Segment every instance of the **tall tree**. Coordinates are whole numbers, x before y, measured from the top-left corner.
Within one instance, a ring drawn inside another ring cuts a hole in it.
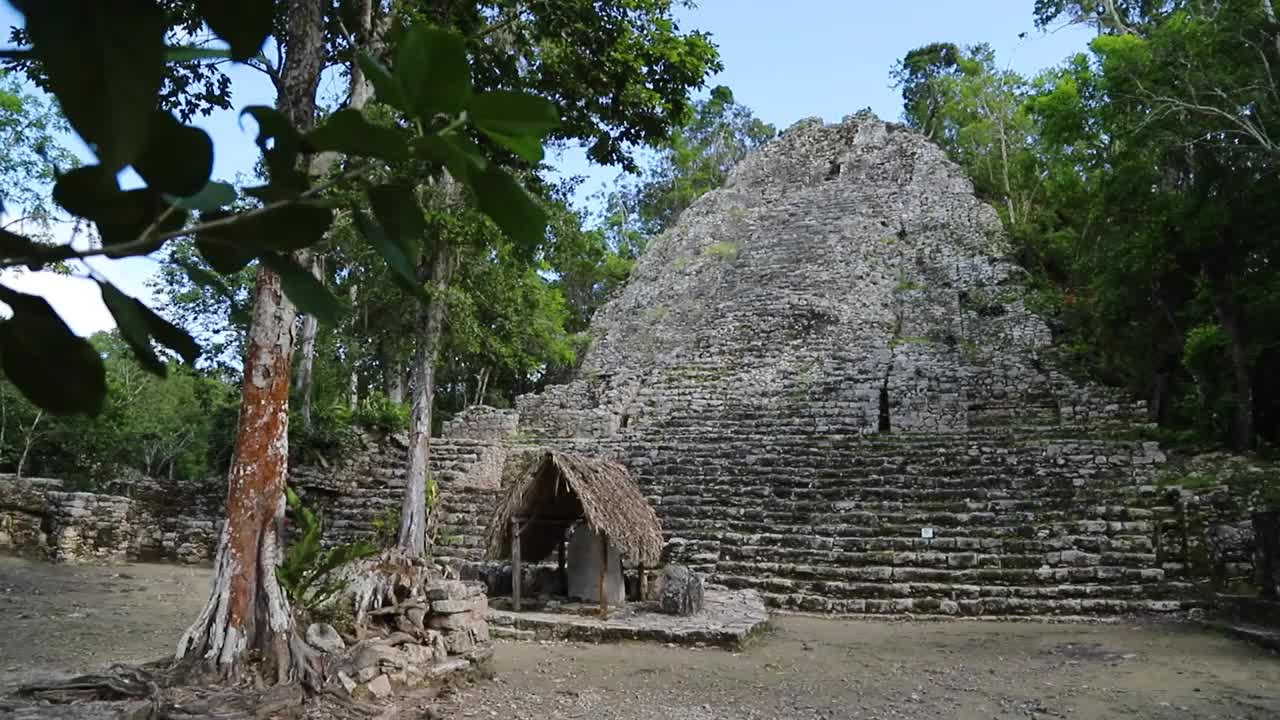
[[[891,71],[891,77],[901,90],[906,123],[923,133],[926,137],[936,140],[941,136],[941,113],[949,93],[945,82],[959,74],[962,56],[960,48],[952,43],[933,43],[910,51]]]
[[[56,210],[49,198],[49,191],[59,170],[69,169],[77,164],[74,155],[62,145],[59,137],[71,129],[53,104],[25,87],[18,75],[0,71],[0,229],[22,229],[38,234],[45,234],[56,215]]]
[[[1064,351],[1104,379],[1127,383],[1150,394],[1157,419],[1179,426],[1192,426],[1241,450],[1252,446],[1261,426],[1265,437],[1276,438],[1280,425],[1280,396],[1259,371],[1264,358],[1275,358],[1277,335],[1265,318],[1276,310],[1280,291],[1271,268],[1280,250],[1268,229],[1277,216],[1276,128],[1280,118],[1280,87],[1272,70],[1280,60],[1280,40],[1271,3],[1261,0],[1068,2],[1037,2],[1038,24],[1077,20],[1095,23],[1100,31],[1090,50],[1028,82],[995,66],[992,55],[981,47],[962,50],[954,66],[930,80],[939,99],[927,113],[908,101],[903,114],[914,127],[932,126],[935,139],[968,170],[980,194],[996,204],[1039,291],[1036,301],[1058,311]]]
[[[259,651],[278,682],[306,678],[320,669],[308,665],[316,659],[299,641],[289,604],[274,574],[283,556],[281,530],[286,509],[285,492],[288,458],[288,398],[297,308],[284,292],[280,275],[265,266],[258,267],[245,359],[239,427],[228,478],[227,515],[215,559],[215,573],[210,598],[201,614],[178,642],[177,657],[202,657],[210,667],[230,678],[242,672],[244,658],[251,651]],[[325,58],[325,2],[321,0],[289,0],[287,33],[281,40],[285,48],[277,107],[296,130],[305,131],[315,126],[315,96]]]
[[[703,83],[707,75],[719,68],[717,52],[703,33],[681,33],[672,20],[672,0],[565,0],[528,3],[482,0],[448,5],[410,4],[401,8],[407,18],[419,17],[463,31],[475,61],[477,85],[495,91],[530,90],[554,96],[561,108],[561,120],[551,137],[588,143],[588,154],[595,162],[633,167],[629,144],[652,144],[664,140],[690,110],[690,91]],[[424,554],[429,523],[426,506],[432,413],[436,369],[446,312],[445,300],[460,249],[454,234],[442,231],[424,239],[420,275],[430,286],[429,297],[416,322],[406,489],[400,517],[399,547],[412,557]],[[509,151],[506,163],[513,168],[534,168],[542,161],[542,150],[507,142],[501,132],[489,132],[484,139]],[[543,232],[516,236],[521,262],[530,263],[547,238]],[[463,208],[468,200],[456,196],[446,181],[435,199],[451,210]]]
[[[45,77],[75,132],[93,148],[99,162],[58,176],[53,196],[67,212],[93,222],[103,242],[98,247],[47,246],[10,232],[0,237],[0,269],[101,256],[151,255],[173,239],[194,235],[200,256],[218,273],[231,274],[259,262],[245,359],[240,424],[228,485],[228,517],[219,546],[213,589],[205,610],[179,642],[177,658],[233,679],[243,674],[250,655],[260,658],[270,681],[317,680],[314,656],[296,632],[288,603],[275,579],[284,507],[290,365],[296,307],[323,318],[334,318],[337,300],[293,256],[316,243],[332,223],[332,188],[388,168],[411,165],[434,177],[446,165],[503,231],[516,237],[542,233],[546,217],[518,183],[464,136],[469,121],[504,145],[540,153],[542,134],[556,124],[556,109],[548,101],[518,93],[473,93],[467,60],[456,37],[426,26],[406,30],[393,71],[366,53],[358,60],[386,102],[409,121],[395,128],[372,126],[357,112],[337,113],[315,128],[315,91],[325,61],[329,3],[319,0],[290,0],[286,25],[276,41],[285,59],[278,71],[278,110],[252,106],[244,111],[256,121],[269,183],[245,190],[244,210],[232,211],[241,194],[231,185],[209,182],[214,151],[209,136],[159,109],[168,57],[208,56],[207,49],[165,48],[166,16],[156,1],[130,0],[108,6],[65,0],[18,3],[32,50],[18,53]],[[0,325],[0,356],[6,376],[34,404],[55,414],[100,413],[106,391],[102,358],[86,340],[76,337],[45,301],[0,285],[0,297],[13,311]],[[193,363],[200,349],[188,334],[88,269],[138,363],[159,376],[168,371],[155,346],[159,342]],[[230,47],[226,54],[241,61],[254,58],[276,26],[274,1],[240,0],[233,4],[199,4],[201,16]],[[362,236],[410,288],[415,282],[395,221],[407,209],[399,206],[380,210],[376,221],[361,216]],[[317,185],[309,175],[309,156],[329,150],[365,161]],[[119,188],[116,176],[131,165],[147,185],[129,192]],[[221,283],[204,269],[187,268],[193,282],[212,287]]]

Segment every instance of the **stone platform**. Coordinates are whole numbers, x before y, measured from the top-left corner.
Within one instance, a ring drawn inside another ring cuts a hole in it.
[[[762,597],[756,591],[709,588],[705,591],[703,611],[692,616],[680,617],[657,612],[656,603],[634,603],[612,610],[607,618],[586,614],[586,606],[560,606],[554,610],[535,610],[516,612],[504,609],[492,608],[488,619],[492,637],[522,640],[571,640],[593,642],[612,642],[628,640],[694,645],[703,644],[736,650],[767,627],[769,615]]]

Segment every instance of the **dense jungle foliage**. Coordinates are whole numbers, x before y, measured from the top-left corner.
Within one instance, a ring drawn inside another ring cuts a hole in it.
[[[889,73],[903,94],[902,120],[940,144],[970,175],[978,192],[1001,213],[1017,261],[1028,270],[1033,304],[1052,321],[1060,353],[1075,371],[1144,396],[1168,438],[1239,449],[1269,449],[1280,440],[1280,384],[1268,370],[1280,362],[1280,275],[1273,267],[1280,255],[1280,138],[1280,30],[1270,0],[1160,1],[1037,0],[1029,10],[1042,28],[1085,22],[1097,27],[1096,39],[1060,64],[1028,76],[1005,69],[990,47],[938,42],[909,51]],[[548,217],[545,237],[518,242],[478,210],[424,198],[429,226],[459,254],[451,280],[434,299],[446,307],[435,373],[434,425],[471,404],[510,406],[516,396],[566,378],[587,346],[590,315],[624,282],[643,247],[702,194],[720,185],[735,162],[776,133],[722,86],[684,99],[719,62],[706,36],[676,31],[667,19],[670,2],[618,3],[631,14],[608,21],[552,11],[511,25],[510,46],[550,64],[523,74],[496,59],[477,84],[543,92],[581,68],[582,57],[536,50],[552,34],[571,35],[626,68],[649,67],[661,60],[672,74],[665,86],[625,69],[614,79],[582,73],[584,87],[554,87],[561,97],[595,98],[596,83],[633,83],[627,108],[601,108],[584,99],[552,138],[587,143],[592,159],[629,171],[584,209],[570,203],[575,184],[553,181],[553,168],[507,147],[509,166]],[[0,382],[0,471],[73,478],[90,488],[127,470],[179,480],[202,480],[224,471],[231,454],[254,265],[219,274],[191,237],[168,242],[152,284],[161,315],[191,332],[205,352],[195,367],[165,355],[166,380],[134,364],[131,340],[113,331],[91,339],[105,366],[106,401],[97,417],[54,415],[39,409],[12,385]],[[290,440],[295,456],[339,446],[363,426],[393,431],[407,428],[417,333],[394,269],[362,237],[356,213],[338,218],[316,247],[311,271],[335,298],[330,318],[298,352]],[[67,121],[43,92],[46,79],[19,58],[0,80],[0,190],[5,226],[39,238],[67,217],[49,193],[58,174],[77,162],[65,147]],[[231,106],[230,87],[219,70],[191,61],[163,78],[168,107],[183,118]],[[430,18],[464,33],[499,5],[478,4],[452,18]],[[198,26],[199,18],[176,2],[172,31]],[[377,214],[376,199],[352,190],[348,199],[358,211]],[[610,21],[631,28],[625,41],[593,48],[619,29],[595,24]],[[384,107],[366,110],[371,123],[391,122]]]

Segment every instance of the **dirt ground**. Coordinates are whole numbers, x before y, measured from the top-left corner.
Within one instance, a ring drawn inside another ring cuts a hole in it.
[[[457,689],[438,707],[445,717],[557,718],[694,720],[762,718],[1176,718],[1280,718],[1280,657],[1190,625],[1148,622],[1096,625],[981,622],[870,622],[783,616],[770,632],[741,653],[647,645],[500,644],[495,661],[496,679]],[[159,565],[72,568],[0,557],[0,691],[34,678],[89,669],[117,661],[138,662],[164,656],[205,599],[207,570]]]

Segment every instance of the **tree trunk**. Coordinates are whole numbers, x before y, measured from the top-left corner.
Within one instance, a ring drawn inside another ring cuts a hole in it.
[[[287,452],[289,373],[296,311],[281,290],[279,277],[263,268],[258,273],[249,349],[246,359],[239,426],[228,482],[227,513],[215,561],[215,578],[210,600],[199,617],[178,642],[177,658],[202,655],[207,668],[233,680],[239,676],[246,653],[255,650],[274,666],[277,681],[296,679],[303,668],[295,667],[292,649],[294,625],[290,607],[274,575],[281,558],[280,537],[284,517]]]
[[[359,402],[359,375],[354,350],[354,342],[349,342],[346,348],[346,359],[349,366],[348,385],[348,407],[353,413],[357,410]],[[358,287],[354,282],[349,289],[349,299],[352,307],[355,308],[358,297]]]
[[[314,379],[313,375],[318,329],[318,321],[314,316],[304,315],[302,323],[299,352],[300,356],[295,388],[300,392],[300,413],[304,426],[310,427],[311,423]],[[323,258],[306,252],[309,261],[306,265],[314,277],[323,282]]]
[[[1254,407],[1253,388],[1244,331],[1241,325],[1241,313],[1234,292],[1234,288],[1225,271],[1219,268],[1207,269],[1206,273],[1216,316],[1228,338],[1230,362],[1236,398],[1232,416],[1230,444],[1233,450],[1244,451],[1250,447],[1253,435],[1253,413]]]
[[[319,321],[313,316],[306,315],[303,319],[300,346],[300,355],[296,387],[300,394],[300,414],[305,425],[310,427],[312,413],[314,376],[313,372]],[[373,0],[358,0],[356,7],[357,26],[352,29],[365,45],[365,50],[375,53],[381,48],[380,34],[373,34]],[[351,77],[351,92],[348,105],[351,109],[362,110],[373,96],[372,82],[366,77],[359,63],[353,59],[349,66]],[[316,156],[313,162],[312,172],[316,175],[326,175],[339,160],[337,153],[325,152]],[[315,277],[323,282],[324,257],[306,253],[309,262],[305,263]],[[357,401],[352,401],[351,405],[354,410]],[[354,288],[352,300],[354,304]]]
[[[283,292],[278,275],[259,267],[244,369],[238,431],[228,480],[227,517],[220,536],[212,590],[204,610],[178,642],[176,657],[193,663],[202,659],[204,669],[231,680],[244,676],[244,666],[251,653],[261,658],[266,679],[283,682],[301,679],[315,686],[318,677],[314,654],[296,632],[291,607],[274,575],[281,558],[281,532],[284,519],[288,447],[288,405],[296,310]],[[287,54],[282,71],[281,94],[276,104],[301,131],[314,125],[316,91],[324,59],[324,3],[320,0],[292,0],[288,2]]]
[[[428,525],[426,492],[435,383],[434,373],[442,334],[445,311],[445,292],[448,288],[453,269],[455,252],[447,247],[439,247],[430,260],[430,299],[419,308],[417,315],[418,340],[415,352],[412,387],[413,399],[408,442],[408,464],[399,535],[399,546],[408,556],[421,557],[425,554]]]
[[[388,365],[385,370],[386,393],[389,399],[395,403],[400,404],[404,402],[405,390],[405,377],[401,363],[397,360],[393,361],[388,361]]]
[[[35,441],[36,435],[37,427],[43,415],[43,410],[38,410],[31,426],[24,437],[24,448],[17,462],[15,473],[16,478],[21,478],[24,467],[31,448]]]

